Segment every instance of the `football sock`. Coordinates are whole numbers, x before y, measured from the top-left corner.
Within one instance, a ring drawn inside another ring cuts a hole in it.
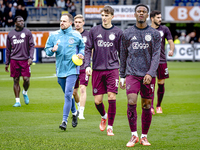
[[[85,107],[82,107],[81,105],[80,109],[80,113],[82,113],[83,115]]]
[[[72,115],[76,116],[77,114],[77,110],[74,114],[73,112]]]
[[[65,121],[62,121],[62,123],[65,122],[67,125],[67,122]]]
[[[25,91],[24,88],[22,93],[25,95],[27,95],[27,92],[29,91]]]
[[[107,114],[106,112],[104,116],[102,116],[102,118],[107,119]]]
[[[134,135],[134,136],[138,137],[138,135],[137,131],[133,131],[135,132],[131,132],[132,136]]]
[[[160,107],[161,105],[162,100],[164,95],[165,89],[164,84],[158,84],[158,88],[157,95],[158,100],[157,107]]]
[[[146,137],[147,139],[147,134],[143,134],[142,133],[141,138]]]
[[[103,102],[102,103],[98,105],[95,103],[95,105],[97,109],[101,115],[102,116],[104,116],[106,114]]]
[[[151,121],[152,120],[152,116],[151,109],[146,109],[142,108],[142,134],[147,134],[150,127]]]
[[[80,109],[80,102],[76,103],[78,108],[78,112]]]
[[[136,105],[132,105],[128,104],[127,115],[129,123],[129,126],[131,130],[131,132],[137,131],[137,113],[136,109],[137,105],[135,104]]]
[[[113,126],[114,121],[116,113],[116,100],[108,100],[109,104],[108,113],[108,125]]]
[[[108,129],[112,129],[113,131],[113,127],[109,125],[107,127],[107,131]]]
[[[16,98],[16,102],[19,102],[20,104],[20,98]]]

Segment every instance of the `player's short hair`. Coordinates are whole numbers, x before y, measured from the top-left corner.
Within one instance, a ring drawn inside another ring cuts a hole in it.
[[[149,9],[147,5],[141,3],[135,6],[135,11],[136,13],[136,9],[141,6],[146,7],[148,12],[149,12]]]
[[[82,19],[84,23],[85,19],[84,18],[81,14],[79,14],[75,16],[74,19],[74,20],[78,18]]]
[[[73,16],[71,14],[67,13],[63,13],[61,17],[64,16],[68,16],[70,22],[73,22]]]
[[[18,18],[23,18],[23,17],[19,15],[14,18],[14,24],[16,22]]]
[[[150,14],[150,18],[153,18],[157,15],[161,14],[161,11],[157,10],[153,10]]]
[[[101,9],[100,13],[104,12],[108,14],[114,15],[114,9],[110,6],[106,6],[102,9]]]

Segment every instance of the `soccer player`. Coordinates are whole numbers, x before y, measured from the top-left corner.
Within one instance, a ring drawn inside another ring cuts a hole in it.
[[[56,56],[56,73],[58,78],[58,82],[60,85],[64,93],[65,103],[64,101],[63,113],[63,117],[62,124],[58,127],[62,130],[66,130],[68,118],[70,110],[71,109],[73,117],[72,120],[72,127],[76,127],[78,122],[77,120],[79,113],[76,109],[74,100],[72,100],[72,96],[74,88],[74,86],[78,76],[80,67],[74,64],[72,60],[72,57],[75,53],[81,59],[85,58],[84,57],[84,53],[85,45],[83,39],[80,34],[80,33],[72,29],[72,25],[73,19],[72,15],[64,13],[61,17],[60,22],[60,30],[56,31],[50,35],[46,43],[45,48],[46,53],[48,56],[52,56],[55,52]]]
[[[159,31],[161,36],[161,46],[160,61],[159,66],[157,70],[157,79],[158,85],[157,96],[157,100],[156,113],[162,113],[161,103],[164,95],[165,89],[164,85],[165,81],[165,79],[169,78],[169,74],[168,71],[166,58],[165,53],[165,38],[166,38],[168,42],[170,47],[170,51],[168,53],[169,56],[173,56],[174,48],[175,48],[172,36],[170,31],[169,28],[163,25],[161,25],[162,16],[160,11],[155,10],[150,13],[150,17],[152,22],[151,27],[152,27]],[[151,106],[151,111],[153,115],[155,114],[154,107],[153,108],[154,94],[153,96]]]
[[[86,75],[84,65],[84,61],[83,59],[83,63],[80,67],[80,73],[78,78],[76,82],[73,94],[74,97],[76,102],[79,103],[80,103],[79,115],[79,119],[85,119],[84,116],[84,112],[86,100],[86,88],[88,84],[89,78],[89,77],[90,76]],[[74,22],[75,28],[82,36],[85,43],[86,43],[89,36],[89,32],[88,31],[83,29],[83,27],[85,23],[84,18],[83,16],[79,14],[74,17]],[[80,83],[80,100],[79,98],[78,91],[79,85],[79,81]]]
[[[123,33],[121,42],[120,61],[120,86],[123,90],[126,86],[127,100],[128,98],[127,114],[129,125],[132,135],[131,140],[125,145],[128,147],[133,147],[139,140],[137,130],[137,112],[136,110],[138,93],[140,92],[141,98],[142,110],[142,114],[141,118],[142,122],[142,133],[140,141],[140,145],[141,144],[146,146],[151,145],[147,139],[147,134],[149,130],[152,118],[151,107],[152,95],[154,91],[154,86],[156,73],[159,63],[161,44],[161,38],[159,32],[154,29],[147,24],[146,20],[148,17],[149,8],[143,4],[138,4],[135,8],[135,12],[136,24],[133,26],[127,29]],[[126,84],[125,86],[125,77],[126,79]]]
[[[101,131],[105,131],[106,125],[107,117],[108,121],[107,134],[109,136],[114,136],[113,129],[113,125],[116,112],[116,94],[118,93],[119,73],[118,68],[119,70],[119,60],[118,56],[120,49],[120,45],[122,30],[112,24],[111,22],[114,16],[114,9],[109,6],[105,6],[101,11],[102,24],[96,26],[91,29],[89,33],[89,40],[86,45],[85,54],[85,66],[87,75],[92,75],[92,82],[93,92],[95,103],[96,108],[99,112],[101,116],[101,122],[99,126]],[[107,93],[108,95],[108,101],[109,105],[108,112],[108,117],[105,110],[103,102],[103,95]],[[90,65],[90,61],[92,50],[93,48],[93,56],[92,63],[93,73]]]
[[[24,19],[20,16],[16,16],[14,19],[15,25],[15,29],[9,32],[7,37],[6,48],[6,62],[5,71],[8,72],[9,65],[10,63],[10,72],[11,72],[10,76],[13,77],[14,85],[14,87],[13,85],[15,95],[16,103],[12,106],[15,107],[21,107],[20,98],[20,85],[19,83],[21,75],[23,78],[23,88],[24,88],[22,92],[24,99],[25,104],[29,105],[29,98],[27,94],[29,86],[30,86],[30,81],[29,81],[31,73],[30,65],[32,64],[34,51],[34,44],[33,37],[31,31],[25,28],[24,27]]]

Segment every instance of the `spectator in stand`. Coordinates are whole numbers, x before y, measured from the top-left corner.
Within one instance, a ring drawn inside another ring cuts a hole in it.
[[[3,27],[3,14],[1,10],[0,11],[0,27]]]
[[[5,27],[13,27],[14,25],[14,18],[11,11],[10,11],[7,17],[6,16]]]
[[[50,21],[53,15],[53,9],[50,7],[54,7],[54,5],[55,3],[57,7],[57,3],[56,0],[46,0],[47,6],[48,7],[49,7],[50,12],[49,10],[49,15]]]
[[[58,15],[62,14],[62,11],[65,10],[65,0],[58,0],[57,3],[57,8],[58,6],[57,13]],[[60,17],[57,17],[57,19],[58,21]]]
[[[16,16],[21,16],[22,14],[22,5],[20,5],[22,4],[18,5],[15,15]]]
[[[71,9],[70,15],[71,14],[74,18],[76,15],[76,7],[74,3],[75,2],[72,2]]]
[[[184,44],[186,40],[185,34],[186,36],[185,32],[181,32],[181,37],[180,35],[179,39],[182,45],[183,44]]]
[[[26,6],[34,6],[34,1],[32,0],[28,0],[28,3],[27,1]]]
[[[39,21],[40,19],[40,15],[42,12],[41,6],[42,8],[44,5],[44,0],[35,0],[35,2],[34,6],[38,8],[36,14],[36,20]]]
[[[4,16],[4,12],[5,6],[3,2],[3,0],[0,0],[0,4],[1,18],[1,22],[0,20],[1,24],[2,28],[3,27],[5,23],[5,22],[4,18],[5,20]]]
[[[16,13],[17,7],[17,3],[15,3],[17,2],[13,3],[13,8],[12,6],[11,11],[14,18]]]
[[[65,5],[66,9],[68,12],[69,14],[71,11],[71,7],[72,3],[71,5],[71,0],[67,0],[66,4]]]
[[[192,33],[193,33],[193,35],[190,39],[189,43],[192,43],[190,44],[198,42],[198,37],[195,29]]]
[[[10,12],[12,7],[12,3],[7,2],[6,5],[5,9],[4,10],[4,21],[8,16],[9,12]]]
[[[22,5],[22,15],[21,16],[23,17],[24,21],[26,21],[28,16],[28,13],[24,5]]]
[[[47,3],[47,7],[54,7],[54,5],[55,3],[57,7],[57,3],[56,0],[47,0],[46,3]]]
[[[2,12],[3,14],[5,7],[5,6],[3,2],[3,0],[0,0],[0,9]]]
[[[7,3],[13,3],[13,0],[5,0],[5,3],[9,2]]]
[[[37,7],[43,7],[44,5],[44,0],[35,0],[35,2],[34,6]]]
[[[57,7],[60,8],[66,9],[65,8],[65,1],[63,0],[58,0],[57,3]]]
[[[191,43],[193,40],[193,42],[197,42],[198,40],[196,39],[198,39],[196,35],[196,31],[195,30],[191,32],[186,36],[186,43]]]
[[[174,44],[180,44],[181,43],[177,34],[176,36],[175,34],[174,39]]]
[[[18,5],[23,5],[21,6],[25,5],[24,0],[18,0],[16,1]]]
[[[140,0],[132,0],[132,4],[135,5],[139,4],[140,2]]]

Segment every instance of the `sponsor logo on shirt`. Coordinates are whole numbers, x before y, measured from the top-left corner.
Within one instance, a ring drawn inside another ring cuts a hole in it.
[[[100,47],[112,47],[113,45],[113,43],[111,42],[105,42],[102,40],[98,40],[97,45]]]
[[[137,39],[134,35],[131,40],[137,40]]]
[[[132,44],[132,48],[135,49],[145,49],[149,47],[149,44],[148,43],[144,43],[134,42]]]
[[[16,38],[15,34],[12,38]]]
[[[20,42],[20,44],[24,42],[24,39],[18,39],[20,40],[14,39],[13,42],[15,44],[19,44]]]
[[[101,38],[102,38],[102,35],[100,34],[96,37]]]

